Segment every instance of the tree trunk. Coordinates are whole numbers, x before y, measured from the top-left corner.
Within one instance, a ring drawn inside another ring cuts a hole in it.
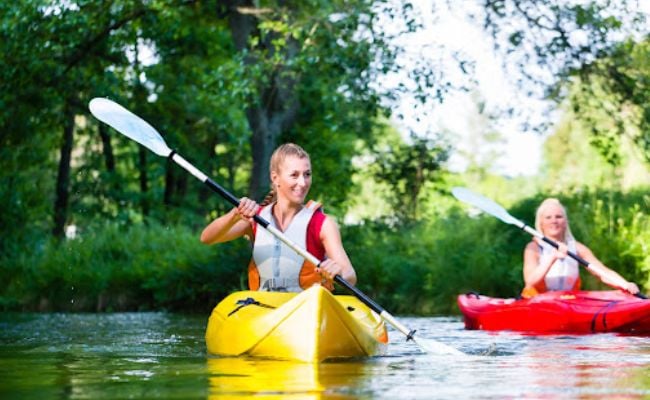
[[[270,126],[269,121],[269,117],[263,108],[253,106],[248,109],[246,113],[252,133],[251,141],[252,165],[252,170],[249,191],[249,196],[254,199],[261,200],[268,189],[270,177],[269,165],[272,152],[276,145],[277,139],[282,132]]]
[[[175,181],[175,191],[176,201],[180,204],[184,203],[183,199],[184,200],[187,194],[189,174],[180,174]]]
[[[277,67],[267,86],[259,89],[259,98],[252,100],[246,110],[246,114],[252,134],[251,140],[252,166],[252,173],[248,196],[254,199],[262,199],[269,187],[269,163],[271,155],[277,144],[279,138],[283,132],[293,125],[299,108],[298,99],[294,89],[296,80],[290,72],[281,67]],[[247,49],[253,54],[256,49],[248,49],[249,37],[258,33],[257,20],[253,16],[239,12],[238,7],[255,8],[252,0],[232,0],[227,2],[229,24],[234,44],[238,50],[242,51]],[[297,53],[298,45],[290,40],[283,50],[285,58],[289,59]],[[259,46],[266,49],[271,54],[277,50],[272,46],[273,35],[266,35],[263,41]],[[251,55],[245,59],[245,65],[251,65],[258,62],[255,56]]]
[[[141,196],[140,199],[140,204],[143,216],[148,216],[149,214],[148,184],[147,165],[147,150],[145,150],[144,146],[138,146],[138,156],[139,180]]]
[[[99,133],[102,143],[103,151],[105,166],[107,171],[112,174],[115,170],[115,160],[112,146],[108,132],[107,125],[101,123],[97,126],[99,126]]]
[[[172,204],[173,200],[175,186],[174,183],[174,173],[173,169],[175,163],[168,157],[165,167],[165,188],[164,192],[163,201],[164,205],[168,206]]]
[[[69,191],[70,174],[71,166],[70,164],[73,145],[73,137],[75,121],[74,122],[75,115],[70,102],[66,100],[64,107],[64,115],[63,138],[60,150],[60,157],[58,169],[54,207],[54,224],[52,232],[55,237],[62,238],[65,233],[65,225],[68,215]]]

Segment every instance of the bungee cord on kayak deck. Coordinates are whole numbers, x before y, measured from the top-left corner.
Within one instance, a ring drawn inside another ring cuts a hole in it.
[[[247,297],[246,299],[241,300],[237,300],[236,305],[238,306],[234,309],[229,313],[228,312],[228,317],[232,316],[234,314],[244,307],[251,305],[254,305],[262,307],[271,309],[275,309],[277,307],[266,304],[264,304],[258,301],[251,297]]]

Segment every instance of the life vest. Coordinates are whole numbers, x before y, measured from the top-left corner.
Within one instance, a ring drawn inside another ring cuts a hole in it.
[[[579,273],[579,267],[577,261],[569,256],[556,260],[547,273],[543,281],[534,287],[525,287],[522,293],[522,297],[529,298],[541,293],[548,291],[579,290],[581,285]],[[540,257],[539,258],[539,264],[545,263],[553,254],[554,248],[546,243],[539,244]],[[570,240],[567,245],[569,251],[576,253],[576,245],[575,240]]]
[[[305,259],[265,229],[257,229],[257,223],[253,227],[254,234],[253,255],[248,267],[249,290],[299,292],[317,283],[333,291],[332,282],[325,279],[316,270],[316,266]],[[293,218],[287,229],[283,232],[286,237],[322,261],[325,256],[325,250],[320,238],[320,232],[324,221],[326,217],[319,203],[309,201]],[[259,215],[274,227],[279,229],[276,224],[272,214],[272,210],[275,202],[260,209]]]

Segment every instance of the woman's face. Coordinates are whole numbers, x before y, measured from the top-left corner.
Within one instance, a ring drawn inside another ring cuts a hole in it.
[[[307,158],[302,158],[295,156],[288,156],[280,163],[278,171],[272,171],[272,180],[275,185],[276,191],[278,198],[288,199],[290,203],[303,204],[311,185],[311,177],[312,177],[310,160]]]
[[[541,219],[541,223],[542,233],[545,235],[559,240],[563,238],[567,224],[565,215],[562,207],[556,204],[551,204],[542,212]]]

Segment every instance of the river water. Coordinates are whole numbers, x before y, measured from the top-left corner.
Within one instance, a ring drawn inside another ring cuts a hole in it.
[[[493,333],[464,330],[460,318],[399,318],[408,328],[417,328],[419,338],[439,341],[473,355],[465,358],[429,355],[391,329],[387,355],[368,359],[326,363],[317,365],[264,360],[207,357],[203,338],[207,317],[160,313],[116,313],[112,314],[0,314],[0,399],[36,399],[59,398],[97,399],[130,398],[203,399],[242,398],[322,399],[448,399],[469,398],[492,399],[635,399],[650,398],[650,338],[604,334],[577,336],[528,336],[509,332]]]

